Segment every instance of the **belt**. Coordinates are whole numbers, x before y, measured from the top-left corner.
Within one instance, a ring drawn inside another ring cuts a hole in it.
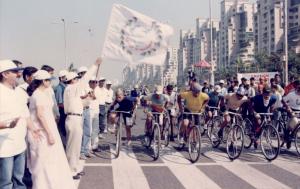
[[[83,108],[84,110],[89,109],[89,106],[87,106]]]
[[[81,118],[82,114],[72,113],[71,113],[67,113],[67,115],[80,116]]]

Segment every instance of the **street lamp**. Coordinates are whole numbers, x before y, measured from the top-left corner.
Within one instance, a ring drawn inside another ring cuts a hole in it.
[[[66,29],[66,20],[63,18],[59,19],[61,20],[63,24],[64,34],[64,58],[65,64],[65,68],[66,70],[68,66],[67,53],[67,38],[66,34],[67,36]],[[71,22],[74,24],[78,24],[80,22],[75,21]],[[51,23],[54,24],[60,24],[58,23]]]

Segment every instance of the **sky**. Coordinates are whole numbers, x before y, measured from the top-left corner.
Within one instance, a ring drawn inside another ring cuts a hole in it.
[[[0,0],[0,59],[17,59],[22,61],[25,66],[34,66],[40,68],[44,63],[52,66],[57,70],[65,69],[65,53],[66,55],[67,63],[73,62],[76,67],[83,66],[89,66],[100,56],[112,5],[115,3],[119,3],[162,22],[167,22],[174,28],[175,32],[171,40],[171,45],[178,48],[179,38],[179,30],[195,29],[196,17],[207,18],[209,15],[209,0],[105,0]],[[125,63],[106,61],[101,65],[100,71],[100,75],[111,80],[121,80],[121,72]],[[212,18],[219,18],[221,0],[212,0]],[[66,34],[64,38],[64,25],[61,19],[65,19]],[[64,39],[66,40],[66,54],[65,52],[65,46]]]

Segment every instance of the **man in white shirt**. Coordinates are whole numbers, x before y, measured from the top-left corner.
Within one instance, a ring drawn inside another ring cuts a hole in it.
[[[224,80],[220,80],[219,83],[219,84],[221,88],[220,96],[224,96],[227,95],[228,91],[227,93],[227,88],[223,85],[225,85],[225,81]]]
[[[114,100],[113,97],[114,97],[114,93],[112,89],[111,90],[112,82],[109,80],[108,79],[106,83],[107,95],[106,103],[109,107],[110,105]]]
[[[107,133],[107,111],[106,104],[107,94],[107,90],[105,86],[104,87],[105,81],[105,77],[104,79],[103,77],[99,79],[99,83],[97,88],[95,89],[95,93],[97,100],[98,98],[99,104],[99,128],[100,132],[99,134],[99,138],[104,138],[103,133]]]
[[[33,134],[34,136],[35,131],[31,133],[32,129],[32,125],[28,125],[29,123],[29,114],[28,107],[22,103],[20,96],[16,93],[15,89],[18,71],[21,70],[10,60],[2,60],[0,63],[0,174],[1,172],[0,181],[0,188],[3,189],[17,188],[20,189],[26,189],[26,187],[22,180],[24,175],[25,163],[25,157],[26,143],[25,139],[27,132],[27,125],[30,132],[29,134]]]
[[[97,66],[101,65],[102,59],[97,59],[96,63],[90,67],[90,68],[82,78],[78,82],[78,75],[73,72],[68,73],[66,78],[67,82],[67,86],[64,93],[64,109],[67,116],[65,125],[66,125],[67,138],[66,153],[73,176],[74,179],[78,179],[84,174],[80,165],[79,159],[80,155],[83,129],[83,121],[82,117],[83,111],[83,105],[82,98],[83,91],[91,78],[96,74]]]

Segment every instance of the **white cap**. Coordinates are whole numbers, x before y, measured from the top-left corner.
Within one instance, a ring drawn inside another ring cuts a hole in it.
[[[0,73],[1,73],[5,71],[17,71],[25,69],[23,68],[18,68],[15,63],[14,63],[10,60],[1,60],[0,63]]]
[[[62,77],[66,76],[69,72],[66,70],[61,70],[58,75],[60,76],[58,77]]]
[[[38,70],[38,71],[34,73],[33,78],[36,80],[42,80],[51,79],[52,77],[47,71],[43,70]]]
[[[224,80],[220,80],[219,82],[220,84],[224,84],[226,82]]]
[[[161,85],[157,85],[159,86],[156,86],[154,91],[156,95],[157,94],[162,94],[163,92],[163,87]]]
[[[106,85],[112,85],[112,82],[109,80],[107,80],[106,83]]]
[[[78,74],[74,72],[69,72],[66,76],[66,81],[69,81],[79,76],[78,75]]]
[[[215,92],[216,92],[220,93],[221,91],[221,87],[218,85],[217,84],[214,88]]]
[[[104,80],[103,81],[107,80],[103,77],[100,77],[99,81],[100,81]]]
[[[82,66],[78,68],[78,73],[85,72],[89,71],[88,70],[87,68],[88,67]]]
[[[137,89],[140,87],[136,84],[135,86],[134,84],[134,88]]]

